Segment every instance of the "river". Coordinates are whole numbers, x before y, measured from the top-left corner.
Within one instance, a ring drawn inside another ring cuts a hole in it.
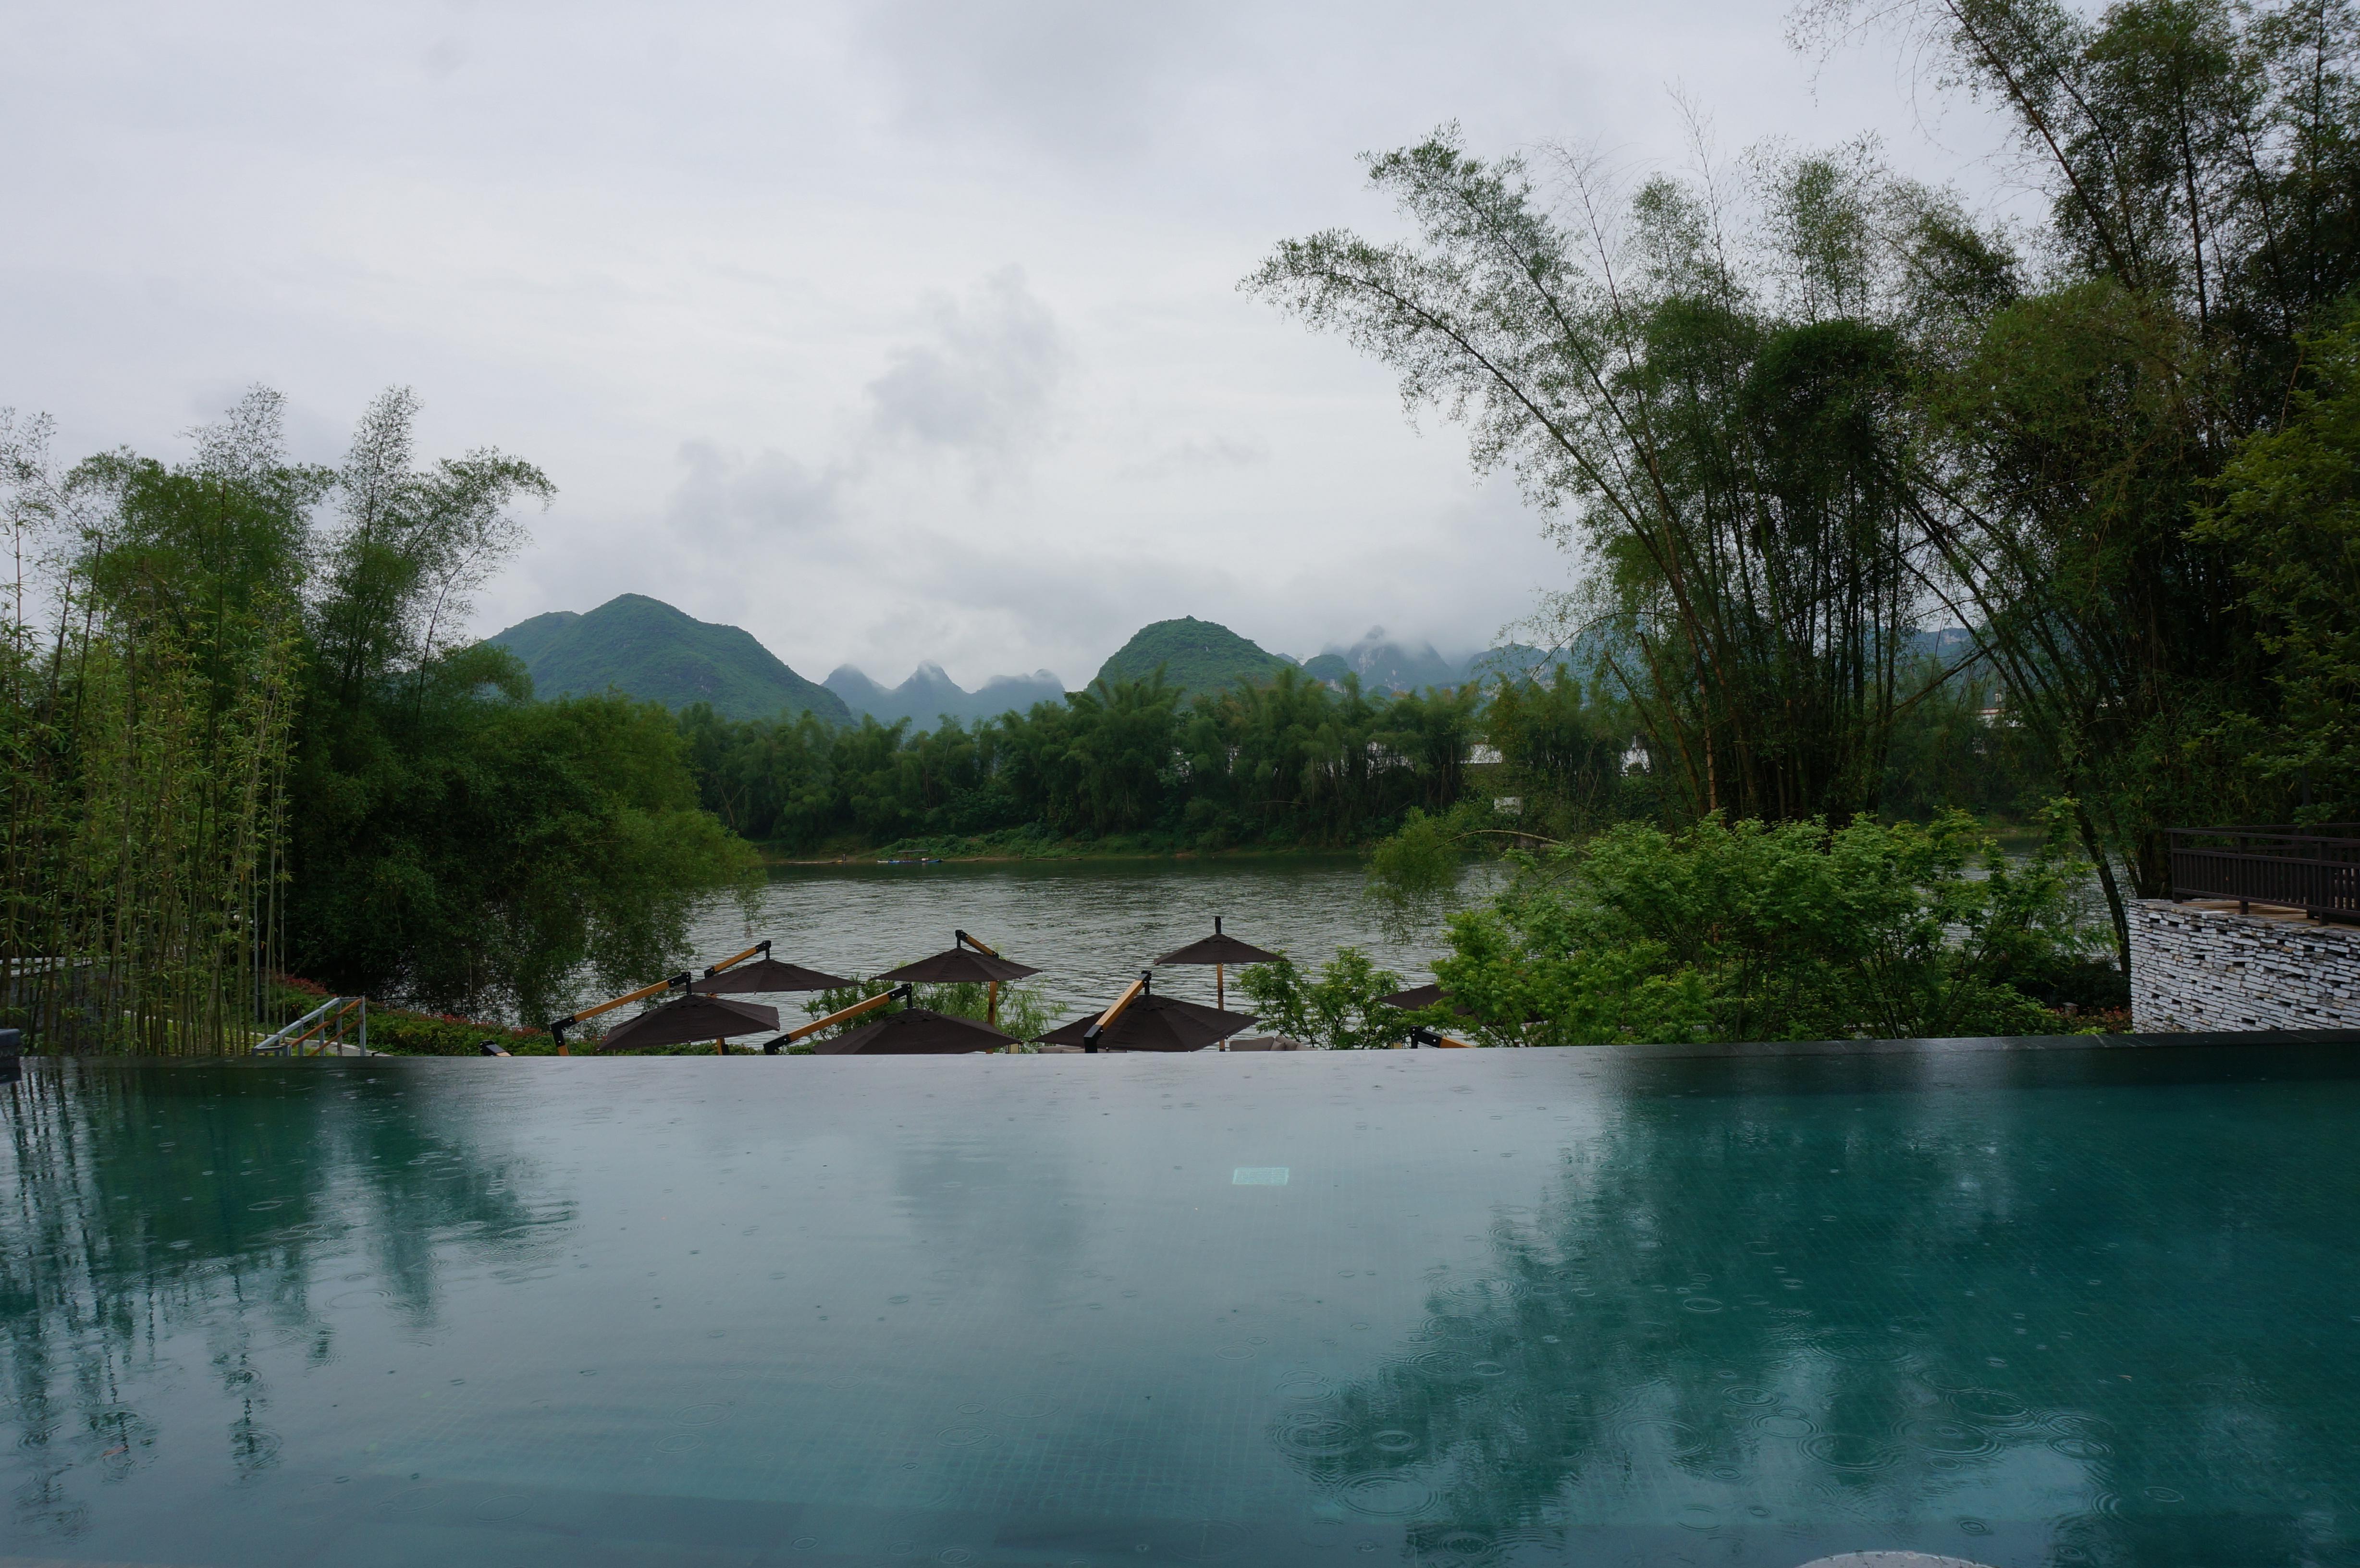
[[[733,903],[716,904],[697,920],[691,934],[700,964],[709,964],[767,936],[778,958],[846,975],[869,975],[947,948],[958,929],[967,931],[1005,955],[1043,971],[1034,981],[1062,1018],[1107,1001],[1157,956],[1211,932],[1217,914],[1229,935],[1316,966],[1344,944],[1357,946],[1410,985],[1431,979],[1430,964],[1445,950],[1438,924],[1401,943],[1386,939],[1361,897],[1362,872],[1356,857],[1274,857],[1229,860],[1085,860],[890,866],[869,864],[773,866],[751,926]],[[1214,977],[1210,969],[1176,968],[1158,972],[1157,990],[1192,1000],[1213,1001]],[[1470,893],[1498,874],[1480,866],[1470,871]]]

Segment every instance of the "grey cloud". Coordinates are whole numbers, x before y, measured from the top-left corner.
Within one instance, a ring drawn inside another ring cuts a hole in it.
[[[994,273],[960,300],[939,297],[930,303],[928,336],[894,350],[889,368],[867,387],[876,432],[890,440],[982,456],[1004,456],[1033,442],[1042,435],[1070,358],[1064,334],[1048,309],[1030,291],[1021,267],[1007,267]]]
[[[968,134],[978,121],[995,124],[1061,156],[1101,157],[1140,145],[1167,120],[1174,103],[1202,72],[1235,57],[1232,42],[1245,14],[1238,7],[1173,3],[1146,5],[1105,5],[1097,0],[1023,0],[981,6],[967,0],[896,0],[867,6],[857,37],[896,89],[904,121]]]
[[[750,458],[726,452],[708,441],[683,442],[677,456],[685,471],[672,493],[668,508],[670,518],[692,538],[718,536],[735,541],[776,541],[789,537],[803,544],[833,528],[842,517],[847,475],[838,467],[814,470],[779,452],[767,451]]]
[[[1186,440],[1142,462],[1125,465],[1120,472],[1124,478],[1158,479],[1180,474],[1201,474],[1261,467],[1269,463],[1273,455],[1269,441],[1257,435],[1216,435]]]

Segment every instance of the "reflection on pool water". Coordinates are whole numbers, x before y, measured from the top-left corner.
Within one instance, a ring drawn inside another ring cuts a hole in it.
[[[2340,1050],[2250,1046],[1681,1061],[1644,1051],[1410,1052],[1273,1056],[35,1063],[6,1097],[0,1165],[0,1558],[146,1564],[501,1564],[1583,1563],[1794,1564],[1832,1551],[1912,1546],[1993,1564],[2360,1563],[2360,1266],[2349,1239],[2360,1200],[2360,1080]]]

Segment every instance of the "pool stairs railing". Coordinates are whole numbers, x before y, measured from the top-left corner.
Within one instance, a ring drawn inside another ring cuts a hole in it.
[[[364,996],[331,996],[309,1012],[255,1045],[254,1053],[289,1057],[310,1055],[370,1055],[367,1046],[367,1002]],[[347,1024],[357,1014],[357,1040],[345,1039]]]

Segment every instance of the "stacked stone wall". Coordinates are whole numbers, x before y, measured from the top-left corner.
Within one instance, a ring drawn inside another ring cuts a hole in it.
[[[2130,907],[2133,1026],[2140,1033],[2360,1027],[2360,928],[2250,915],[2192,904],[2145,899]]]

